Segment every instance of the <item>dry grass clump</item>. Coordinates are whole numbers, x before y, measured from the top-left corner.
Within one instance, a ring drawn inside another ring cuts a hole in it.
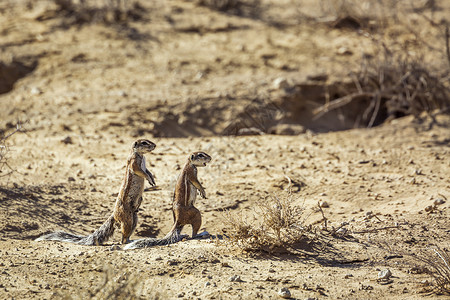
[[[229,211],[225,212],[226,235],[229,236],[231,244],[245,251],[262,251],[270,253],[283,249],[288,250],[295,249],[305,242],[309,240],[307,236],[311,229],[305,225],[304,208],[296,206],[292,204],[293,197],[290,193],[287,197],[281,198],[274,196],[269,196],[258,202],[254,211],[253,220],[244,216],[242,212],[233,214]]]
[[[22,127],[21,127],[20,123],[16,125],[14,130],[8,133],[5,131],[0,130],[0,178],[3,177],[11,175],[14,171],[14,170],[8,163],[8,156],[10,152],[10,147],[8,143],[8,139],[13,135],[17,133],[22,131]]]
[[[423,112],[431,113],[436,110],[447,111],[450,107],[450,87],[448,83],[448,74],[439,74],[433,71],[419,58],[413,58],[404,53],[391,51],[383,45],[382,54],[376,58],[364,58],[359,70],[352,75],[356,91],[351,91],[346,95],[339,97],[328,102],[314,111],[317,118],[329,111],[339,108],[356,101],[365,108],[363,112],[355,122],[355,128],[363,125],[369,127],[380,124],[387,119],[410,115],[418,116]]]
[[[425,264],[421,269],[422,269],[431,276],[434,280],[434,288],[435,292],[443,294],[450,294],[450,255],[448,250],[441,248],[437,246],[429,247],[426,251],[419,252],[418,254],[413,255],[413,258],[418,261]]]

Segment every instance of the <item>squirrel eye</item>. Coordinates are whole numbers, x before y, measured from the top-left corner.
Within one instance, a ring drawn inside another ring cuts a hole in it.
[[[205,156],[201,153],[197,155],[200,157],[204,157]]]

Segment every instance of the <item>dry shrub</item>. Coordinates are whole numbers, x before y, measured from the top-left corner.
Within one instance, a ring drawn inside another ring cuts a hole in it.
[[[448,74],[439,74],[431,70],[429,66],[425,64],[421,58],[412,58],[406,53],[390,51],[387,47],[383,45],[381,53],[377,58],[364,57],[360,69],[352,75],[356,91],[351,91],[346,95],[330,101],[313,112],[319,117],[327,112],[344,106],[357,100],[366,108],[355,123],[355,127],[364,126],[371,127],[380,123],[389,118],[394,118],[409,115],[419,116],[423,112],[431,113],[436,110],[447,111],[450,107],[450,89],[448,79]]]
[[[448,251],[437,246],[433,246],[424,251],[422,251],[417,254],[413,255],[413,258],[418,261],[425,264],[421,269],[425,270],[434,280],[434,286],[435,292],[439,293],[450,294],[450,255]]]
[[[9,124],[9,128],[14,128],[15,126],[15,129],[8,133],[7,132],[7,131],[0,130],[0,178],[3,177],[11,175],[14,171],[14,169],[8,164],[8,160],[10,151],[10,146],[8,143],[8,139],[13,135],[17,133],[22,131],[22,128],[20,123],[14,126],[10,123],[7,124]]]
[[[254,221],[250,221],[249,216],[244,216],[243,212],[237,213],[225,212],[226,235],[229,236],[231,244],[246,251],[262,251],[272,253],[281,249],[288,250],[297,248],[309,240],[307,236],[311,229],[305,225],[304,208],[292,205],[293,195],[289,193],[288,197],[281,198],[274,196],[269,196],[258,202],[254,211]]]

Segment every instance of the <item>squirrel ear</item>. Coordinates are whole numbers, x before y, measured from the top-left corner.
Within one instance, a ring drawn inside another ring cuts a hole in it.
[[[193,153],[190,158],[192,162],[195,158],[195,155]]]

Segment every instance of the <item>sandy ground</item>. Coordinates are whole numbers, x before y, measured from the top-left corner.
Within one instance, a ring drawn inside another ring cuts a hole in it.
[[[371,39],[359,31],[331,28],[321,14],[324,9],[306,0],[301,9],[292,10],[290,1],[262,1],[269,9],[259,15],[245,7],[238,13],[221,13],[190,1],[174,1],[141,3],[146,10],[136,21],[76,24],[74,14],[64,17],[52,1],[6,1],[0,5],[0,61],[11,69],[4,75],[4,82],[16,72],[22,74],[11,90],[0,95],[1,131],[10,133],[19,119],[26,133],[17,133],[9,138],[8,163],[16,172],[0,178],[0,299],[109,298],[176,299],[277,299],[280,288],[287,287],[294,299],[444,299],[449,296],[430,293],[427,283],[433,281],[408,254],[429,253],[428,246],[434,244],[448,250],[450,238],[449,204],[450,190],[450,116],[444,115],[399,118],[374,128],[324,132],[348,127],[350,122],[333,114],[319,120],[311,119],[311,109],[318,107],[316,98],[297,107],[304,118],[290,127],[303,133],[293,136],[268,134],[248,136],[225,136],[250,111],[259,117],[249,125],[259,124],[262,131],[293,118],[286,106],[268,106],[283,103],[287,93],[277,83],[281,77],[289,86],[321,87],[307,78],[325,74],[331,83],[342,79],[344,72],[358,65],[360,55],[375,52]],[[157,144],[155,151],[147,155],[148,168],[155,174],[157,188],[146,190],[139,215],[139,224],[132,238],[164,236],[172,226],[171,195],[178,174],[190,151],[203,150],[213,157],[211,164],[199,170],[199,177],[208,195],[208,200],[199,199],[196,204],[203,217],[202,229],[213,235],[228,234],[224,210],[241,213],[249,220],[255,217],[256,204],[273,196],[292,199],[292,205],[303,207],[304,224],[315,227],[316,246],[271,254],[239,251],[226,240],[187,240],[173,245],[130,251],[117,250],[120,239],[118,232],[105,246],[90,247],[53,242],[34,242],[36,237],[56,229],[87,234],[99,227],[111,212],[123,177],[125,163],[132,141],[145,136]],[[418,34],[427,36],[437,48],[440,42],[436,28],[423,26]],[[415,40],[411,32],[402,34],[396,26],[390,26],[385,34],[403,40]],[[449,6],[438,0],[440,9],[435,12],[436,19],[448,17]],[[389,281],[377,281],[378,272],[387,269],[393,273]],[[417,26],[425,24],[422,18],[413,15],[408,20]],[[317,202],[326,202],[322,212],[327,220],[326,227]],[[431,63],[439,64],[441,58],[428,53]],[[305,16],[305,12],[321,21],[316,24]],[[426,45],[416,44],[416,51],[427,51]],[[288,194],[288,178],[293,182],[292,195]],[[340,226],[345,229],[334,235],[329,233]]]

